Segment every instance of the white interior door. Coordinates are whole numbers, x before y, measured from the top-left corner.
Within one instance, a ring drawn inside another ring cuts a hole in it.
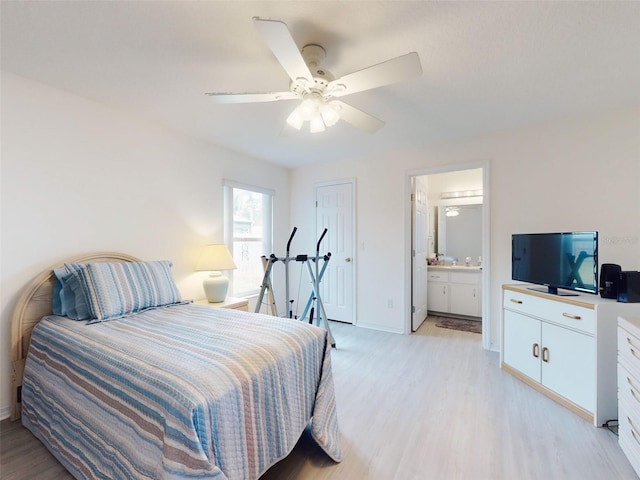
[[[329,319],[350,323],[354,323],[354,291],[355,281],[354,258],[355,247],[353,198],[354,192],[354,186],[353,182],[316,186],[316,225],[317,239],[326,227],[327,233],[321,246],[321,253],[331,252],[331,257],[321,283],[320,289],[322,301]]]
[[[428,216],[427,185],[421,177],[413,177],[412,182],[412,258],[412,331],[416,331],[427,316],[427,266],[428,244],[427,240],[428,234]]]

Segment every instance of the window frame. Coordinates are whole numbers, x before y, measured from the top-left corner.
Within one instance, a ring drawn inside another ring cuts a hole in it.
[[[227,246],[233,257],[235,236],[234,235],[234,189],[238,189],[261,194],[265,196],[263,199],[263,211],[265,206],[264,200],[267,200],[266,208],[268,212],[263,212],[263,228],[262,239],[263,247],[269,250],[263,254],[267,257],[272,252],[273,244],[273,207],[275,194],[274,190],[267,188],[243,183],[231,180],[223,179],[224,205],[224,242]],[[239,292],[235,292],[234,271],[229,271],[230,293],[231,296],[239,296],[246,297],[257,295],[260,290],[260,285],[256,285],[255,289]],[[238,260],[234,257],[234,261],[238,265]]]

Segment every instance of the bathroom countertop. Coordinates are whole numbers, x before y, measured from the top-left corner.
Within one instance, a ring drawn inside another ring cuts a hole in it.
[[[480,272],[483,267],[475,265],[470,266],[458,265],[452,266],[454,265],[428,265],[428,270],[439,271],[437,270],[444,271],[453,271],[476,272]]]

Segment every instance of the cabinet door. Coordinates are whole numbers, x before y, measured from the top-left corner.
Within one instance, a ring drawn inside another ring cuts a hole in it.
[[[428,310],[433,311],[446,313],[449,312],[449,298],[448,285],[444,283],[428,282],[428,294],[427,298],[428,304]]]
[[[452,283],[450,286],[450,290],[449,294],[450,298],[450,313],[471,316],[481,316],[480,297],[479,291],[480,289],[478,285],[468,284],[462,284]]]
[[[505,363],[540,383],[540,354],[542,347],[540,344],[541,328],[541,322],[530,317],[508,310],[504,310],[503,355],[504,364]]]
[[[552,390],[589,411],[594,413],[595,403],[595,363],[595,343],[593,337],[551,324],[542,323],[542,344],[543,348],[541,374],[541,383]]]

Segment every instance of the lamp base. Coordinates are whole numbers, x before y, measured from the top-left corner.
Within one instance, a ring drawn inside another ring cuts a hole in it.
[[[204,279],[203,284],[205,295],[209,303],[218,303],[223,302],[226,298],[229,283],[228,279],[219,272],[212,272],[208,277]]]

